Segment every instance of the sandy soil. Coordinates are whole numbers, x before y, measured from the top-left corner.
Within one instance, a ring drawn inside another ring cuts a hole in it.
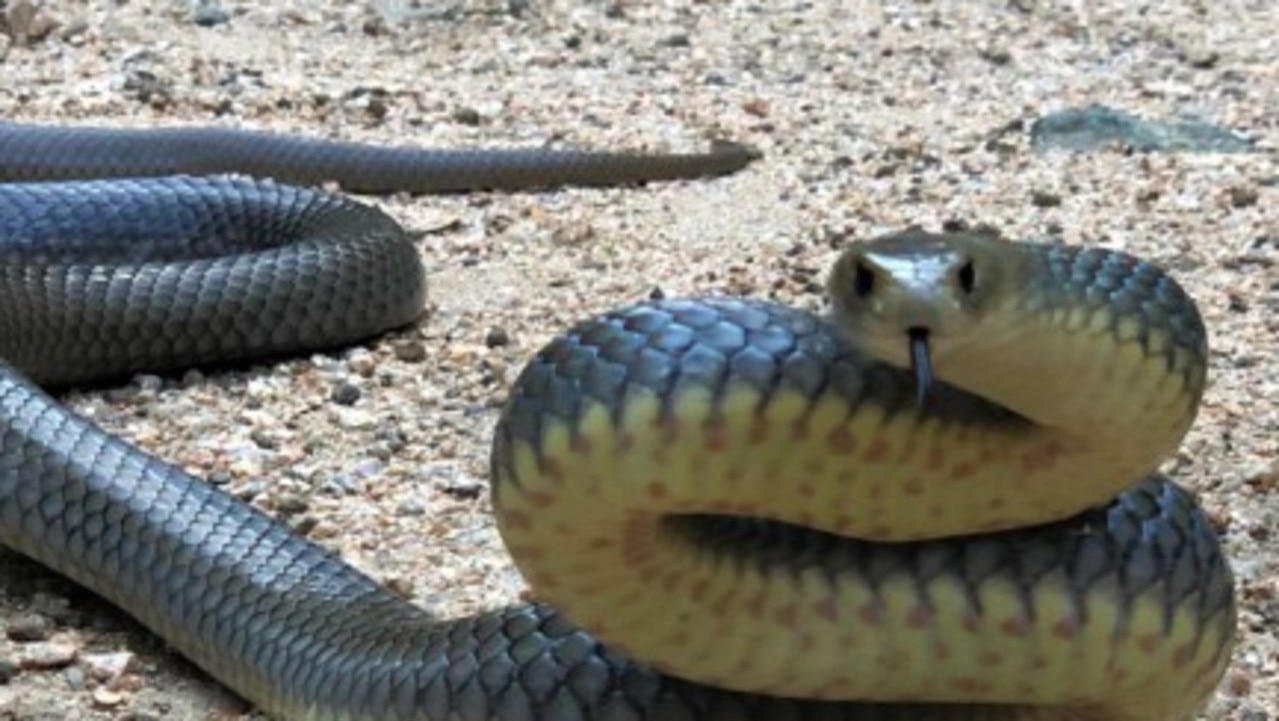
[[[1279,719],[1279,614],[1273,532],[1279,520],[1275,365],[1279,302],[1279,9],[1269,0],[1218,2],[733,2],[681,0],[662,2],[229,2],[197,9],[187,2],[48,3],[45,9],[9,0],[7,35],[0,36],[0,118],[145,126],[191,122],[241,125],[396,144],[447,146],[554,144],[689,150],[718,135],[756,144],[765,160],[734,178],[624,190],[375,200],[416,233],[433,279],[430,313],[418,329],[335,357],[314,357],[248,371],[139,379],[128,387],[66,397],[76,408],[110,429],[273,510],[372,574],[443,614],[463,614],[511,600],[523,588],[492,529],[484,490],[489,435],[503,392],[525,358],[573,318],[647,296],[721,292],[770,296],[819,308],[818,283],[841,240],[917,223],[935,228],[948,219],[991,223],[1016,236],[1045,236],[1136,251],[1169,267],[1199,300],[1212,332],[1212,384],[1198,423],[1169,469],[1198,491],[1220,524],[1238,575],[1243,607],[1235,663],[1205,719]],[[231,719],[252,716],[246,707],[107,604],[31,564],[6,553],[0,561],[0,719]],[[1031,154],[1024,127],[1042,112],[1098,101],[1152,117],[1197,116],[1256,137],[1268,152],[1250,155]]]

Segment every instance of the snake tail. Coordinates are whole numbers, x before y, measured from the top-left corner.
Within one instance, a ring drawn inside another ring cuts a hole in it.
[[[755,148],[725,140],[713,141],[709,150],[701,153],[641,153],[540,149],[508,149],[444,150],[378,146],[351,142],[218,127],[124,128],[76,127],[0,123],[0,179],[10,181],[239,173],[310,186],[333,182],[350,192],[377,194],[396,192],[431,194],[482,190],[511,191],[576,186],[607,186],[716,176],[736,172],[762,156]]]

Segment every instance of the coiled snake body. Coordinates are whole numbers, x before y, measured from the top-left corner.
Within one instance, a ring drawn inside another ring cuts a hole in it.
[[[426,288],[416,250],[386,215],[344,199],[262,180],[166,177],[0,186],[0,354],[11,366],[0,366],[0,541],[72,577],[125,609],[222,682],[270,712],[296,719],[421,719],[425,721],[725,721],[1063,719],[1146,721],[1192,718],[1222,676],[1233,640],[1233,583],[1212,528],[1189,494],[1150,470],[1177,444],[1195,414],[1205,374],[1205,332],[1192,303],[1174,282],[1151,266],[1118,253],[1006,242],[982,232],[931,235],[914,229],[845,250],[831,275],[831,319],[760,301],[706,298],[644,302],[584,321],[543,348],[522,371],[499,421],[493,453],[493,497],[501,532],[543,604],[523,605],[441,624],[267,516],[74,416],[37,387],[347,344],[415,320]],[[429,179],[409,190],[459,190],[440,159],[220,131],[155,135],[0,126],[0,172],[10,178],[241,170],[384,191],[383,166],[398,185],[417,172]],[[732,152],[697,156],[587,156],[586,183],[729,171],[747,159]],[[446,161],[486,168],[479,187],[575,182],[564,157],[452,155]],[[210,166],[210,159],[231,157],[251,167]]]

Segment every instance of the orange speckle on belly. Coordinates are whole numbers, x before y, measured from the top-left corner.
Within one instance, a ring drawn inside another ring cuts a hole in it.
[[[881,606],[873,602],[868,602],[859,607],[857,614],[860,620],[869,625],[877,626],[883,621],[883,610]]]
[[[1024,637],[1028,631],[1028,625],[1024,619],[1015,617],[1011,617],[1003,620],[1000,624],[1000,629],[1005,635],[1013,637]]]
[[[861,457],[863,461],[869,463],[877,463],[885,459],[889,452],[889,447],[886,441],[881,438],[876,438],[867,448]]]
[[[1020,460],[1023,472],[1029,473],[1047,470],[1055,465],[1061,453],[1061,449],[1056,443],[1045,443],[1022,454]]]
[[[907,617],[907,624],[912,628],[921,629],[931,625],[935,617],[934,611],[922,605],[917,605],[910,610]]]
[[[979,654],[979,662],[984,666],[996,666],[1003,662],[1003,655],[988,650]]]
[[[1193,657],[1193,650],[1189,644],[1182,644],[1173,651],[1172,661],[1174,668],[1182,668],[1188,664]]]
[[[558,482],[562,481],[564,474],[562,465],[555,459],[543,456],[538,464],[539,473],[547,480],[554,482]]]
[[[710,582],[706,579],[700,579],[693,583],[689,590],[689,597],[700,603],[705,597],[710,587]]]
[[[543,491],[530,490],[524,495],[533,507],[544,508],[554,503],[556,497],[555,494]]]
[[[794,631],[798,626],[798,609],[794,604],[790,604],[775,611],[773,615],[775,622],[787,629]]]
[[[805,438],[809,435],[810,425],[809,417],[802,417],[793,421],[790,425],[790,438],[792,441],[797,440],[801,440]]]
[[[1073,640],[1078,633],[1080,629],[1078,621],[1069,618],[1065,618],[1058,621],[1052,625],[1053,635],[1064,640]]]
[[[834,600],[830,598],[825,598],[815,604],[813,610],[820,617],[833,623],[838,621],[838,606]]]
[[[529,530],[532,525],[530,516],[526,513],[516,510],[507,510],[501,516],[503,525],[513,530]]]
[[[841,426],[834,429],[827,435],[826,444],[829,452],[834,455],[848,455],[856,450],[857,444],[855,439],[846,427]]]
[[[940,448],[934,448],[929,453],[925,463],[925,469],[929,471],[938,471],[944,463],[946,455]]]
[[[952,686],[957,690],[964,694],[975,695],[988,693],[991,689],[991,684],[976,678],[970,677],[955,678],[952,682]]]
[[[581,455],[590,455],[593,450],[593,444],[588,438],[579,434],[574,434],[570,441],[570,449],[575,453]]]
[[[771,425],[767,419],[756,415],[753,421],[749,433],[749,442],[754,445],[760,445],[766,443],[771,431]]]
[[[724,618],[731,614],[733,606],[733,602],[736,598],[736,594],[730,591],[720,596],[711,604],[711,608],[717,618]]]

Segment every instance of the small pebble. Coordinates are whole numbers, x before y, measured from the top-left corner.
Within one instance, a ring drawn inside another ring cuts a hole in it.
[[[330,395],[331,400],[340,405],[349,406],[354,404],[361,398],[361,391],[359,387],[347,382],[336,385]]]
[[[44,641],[50,638],[53,632],[53,624],[46,616],[36,613],[26,613],[13,618],[6,627],[6,636],[11,640],[17,642],[31,642]]]
[[[325,482],[321,488],[322,491],[330,495],[339,496],[351,495],[359,492],[359,487],[358,483],[352,475],[345,473],[337,473]]]
[[[426,511],[425,506],[419,501],[411,499],[402,502],[397,506],[396,511],[397,515],[404,516],[422,516]]]
[[[385,468],[385,461],[375,458],[361,458],[352,465],[350,472],[357,479],[367,479],[379,475]]]
[[[401,577],[396,576],[384,580],[385,587],[394,594],[406,599],[411,598],[413,593],[413,586],[411,582]]]
[[[280,443],[279,439],[269,430],[262,428],[254,428],[250,433],[250,437],[258,447],[268,450],[279,448]]]
[[[1041,208],[1048,208],[1057,207],[1062,204],[1062,199],[1060,195],[1048,191],[1038,190],[1034,190],[1031,194],[1031,201],[1034,206]]]
[[[77,665],[73,665],[66,668],[63,672],[63,679],[66,683],[68,687],[74,690],[81,690],[85,688],[86,684],[86,674],[83,668]]]
[[[27,670],[47,670],[63,668],[74,662],[79,651],[80,645],[66,641],[43,641],[23,646],[19,652],[17,664],[20,669]]]
[[[459,124],[470,126],[479,126],[482,121],[482,116],[476,109],[469,107],[461,107],[454,110],[452,114],[452,119]]]
[[[427,355],[426,347],[423,343],[414,341],[408,341],[393,344],[393,352],[396,359],[408,363],[419,363],[426,359]]]
[[[264,492],[265,488],[265,484],[259,479],[250,479],[243,484],[234,494],[238,499],[246,501],[250,501],[256,498]]]
[[[1220,58],[1220,53],[1214,49],[1200,46],[1195,46],[1183,50],[1182,57],[1187,64],[1196,69],[1210,69],[1216,66]]]
[[[504,327],[493,327],[487,333],[485,337],[485,345],[490,348],[495,348],[508,346],[511,341],[509,333]]]
[[[6,4],[0,3],[0,11],[3,11],[3,22],[0,22],[0,30],[4,30],[8,35],[24,43],[28,43],[42,40],[61,24],[42,4],[31,0],[12,0]]]
[[[985,60],[995,66],[1004,66],[1009,64],[1012,60],[1012,55],[1008,50],[1002,47],[987,47],[979,52],[980,56]]]
[[[376,371],[378,364],[377,358],[371,353],[364,349],[359,349],[351,354],[346,360],[346,365],[349,370],[361,377],[368,378]]]
[[[338,425],[345,430],[365,430],[374,428],[377,423],[377,416],[370,412],[354,408],[341,408],[337,419]]]
[[[97,687],[92,693],[93,704],[99,708],[107,709],[114,708],[124,703],[128,697],[124,694],[106,687]]]
[[[292,493],[283,493],[275,499],[274,507],[277,513],[286,516],[294,515],[305,512],[309,509],[309,504],[307,500],[298,494]]]
[[[455,480],[444,483],[440,489],[449,496],[459,500],[473,500],[479,497],[483,493],[484,485],[481,483],[469,481],[459,481]]]
[[[309,536],[312,532],[319,524],[319,519],[312,515],[307,515],[298,519],[292,526],[294,532],[302,536]]]
[[[1256,188],[1249,186],[1235,186],[1230,188],[1229,193],[1231,206],[1235,208],[1245,208],[1253,206],[1258,203],[1260,196],[1259,192]]]
[[[134,658],[133,654],[128,652],[94,652],[81,654],[79,661],[90,677],[100,682],[107,682],[125,673]]]

